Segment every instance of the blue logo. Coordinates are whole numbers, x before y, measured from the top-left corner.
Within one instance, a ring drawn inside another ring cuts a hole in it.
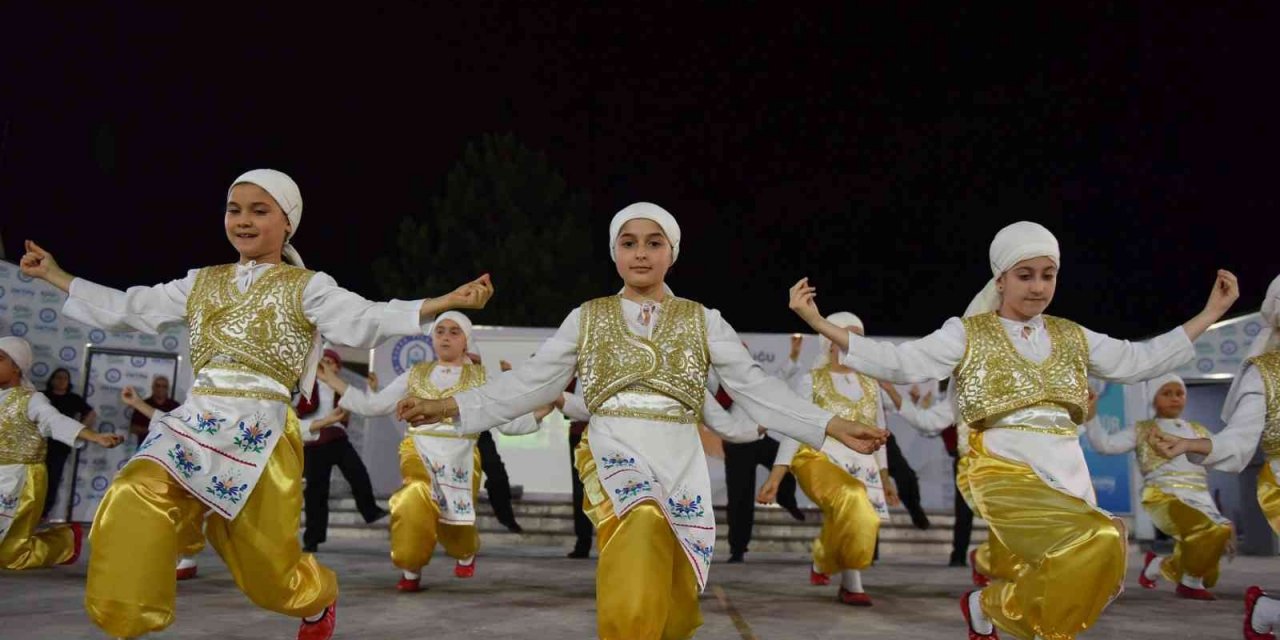
[[[1214,361],[1209,358],[1205,358],[1197,361],[1197,365],[1196,366],[1199,371],[1203,373],[1207,373],[1213,371],[1214,367]]]
[[[1246,336],[1253,337],[1258,335],[1262,328],[1261,322],[1251,321],[1245,325],[1243,330]],[[0,289],[0,296],[2,296],[2,289]]]
[[[110,383],[115,383],[119,382],[122,377],[122,374],[120,370],[112,368],[106,371],[105,375],[105,379]]]
[[[19,272],[17,275],[18,280],[25,283],[29,283],[33,281],[33,277],[26,275],[25,273]]]
[[[57,318],[57,313],[54,309],[48,308],[44,308],[39,311],[38,317],[41,321],[47,323],[53,323]]]
[[[28,325],[22,322],[15,322],[10,326],[10,331],[13,336],[22,337],[28,333]]]
[[[81,502],[81,495],[79,491],[73,492],[71,503],[73,507],[78,506]]]
[[[96,387],[92,383],[88,383],[86,390],[86,398],[93,397],[96,392]]]
[[[1223,355],[1233,355],[1238,351],[1239,345],[1233,340],[1225,340],[1220,345],[1220,350]]]
[[[429,336],[407,336],[397,341],[392,350],[392,362],[393,368],[397,375],[401,374],[417,363],[434,359],[434,354],[432,342]]]
[[[130,461],[126,458],[119,461],[116,467],[116,470],[119,471],[123,469],[125,465]]]
[[[105,341],[107,337],[105,332],[100,329],[92,329],[89,334],[89,341],[96,344]]]
[[[147,357],[133,356],[130,360],[130,364],[135,367],[144,367],[147,363]]]
[[[166,336],[162,341],[163,348],[169,351],[173,351],[177,350],[179,342],[177,338],[172,336]]]
[[[74,347],[68,346],[62,348],[59,352],[59,358],[65,362],[73,361],[76,357],[77,351]]]
[[[39,362],[34,364],[32,368],[32,374],[36,377],[43,377],[47,375],[50,371],[49,366],[43,362]]]
[[[94,477],[91,484],[92,488],[97,491],[102,491],[106,489],[109,483],[107,477],[99,475]]]
[[[116,427],[113,423],[104,421],[98,424],[98,432],[102,433],[111,434],[116,433]]]

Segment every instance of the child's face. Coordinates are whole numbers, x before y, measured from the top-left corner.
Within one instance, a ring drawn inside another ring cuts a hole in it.
[[[446,319],[436,324],[432,334],[433,344],[437,357],[441,360],[453,362],[462,358],[466,354],[467,342],[466,335],[458,324],[452,320]]]
[[[615,242],[615,264],[619,274],[627,285],[633,288],[650,288],[663,282],[666,274],[673,262],[672,247],[659,224],[649,219],[633,219],[624,224]]]
[[[243,259],[259,260],[281,252],[291,227],[286,216],[272,196],[259,186],[243,182],[233,188],[227,203],[224,221],[227,237]]]
[[[21,373],[17,365],[5,351],[0,350],[0,388],[10,388],[18,385],[21,379]]]
[[[1155,395],[1154,408],[1158,418],[1176,418],[1180,417],[1185,407],[1185,400],[1186,392],[1184,387],[1176,382],[1170,382],[1162,386]]]
[[[1056,286],[1057,267],[1050,258],[1043,256],[1022,261],[1001,275],[997,280],[998,285],[1002,287],[1002,296],[1001,309],[1006,316],[1011,315],[1028,319],[1043,313],[1052,300]]]

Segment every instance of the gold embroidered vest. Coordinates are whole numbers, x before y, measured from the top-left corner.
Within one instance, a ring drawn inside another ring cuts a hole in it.
[[[236,264],[205,267],[199,271],[187,303],[193,371],[198,372],[218,354],[232,356],[239,365],[278,381],[288,389],[294,389],[302,374],[312,347],[315,327],[303,314],[303,293],[314,272],[284,264],[270,268],[242,294],[233,281]]]
[[[960,421],[981,430],[984,420],[1016,409],[1047,403],[1059,405],[1067,409],[1075,424],[1081,424],[1087,412],[1088,400],[1087,372],[1088,368],[1088,345],[1082,328],[1068,320],[1043,315],[1052,346],[1050,355],[1038,365],[1017,353],[995,311],[963,319],[966,335],[966,352],[955,371],[955,395]]]
[[[681,422],[700,421],[710,360],[704,309],[700,303],[671,296],[663,303],[650,339],[636,336],[629,329],[623,314],[620,295],[590,300],[581,307],[577,376],[584,399],[592,414],[642,418]],[[624,391],[631,393],[666,396],[677,401],[688,410],[683,417],[636,410],[603,409],[602,405],[610,398]]]
[[[14,387],[0,405],[0,464],[27,464],[44,463],[46,455],[46,441],[36,425],[28,416],[29,401],[33,394],[31,390],[21,387]]]
[[[873,427],[877,425],[880,410],[879,395],[879,386],[873,378],[859,372],[854,372],[862,391],[860,400],[854,401],[838,391],[835,385],[831,368],[828,366],[811,371],[813,386],[812,400],[818,406],[834,413],[842,418],[862,423]]]
[[[1137,443],[1135,449],[1141,472],[1146,475],[1157,469],[1171,460],[1158,454],[1148,440],[1151,430],[1159,430],[1160,428],[1156,420],[1144,420],[1136,423],[1135,427]],[[1196,422],[1187,421],[1187,423],[1198,436],[1204,438],[1210,437],[1211,433],[1207,428]]]
[[[1266,408],[1263,430],[1261,440],[1261,447],[1265,455],[1270,458],[1280,456],[1280,351],[1269,351],[1253,358],[1248,361],[1259,371],[1264,384]]]
[[[431,374],[438,365],[438,361],[416,363],[411,369],[407,382],[409,396],[432,400],[448,398],[466,390],[483,386],[486,381],[486,372],[482,366],[470,363],[463,364],[462,369],[458,382],[449,388],[441,389],[432,382]],[[442,424],[454,424],[454,418],[448,417],[441,421]]]

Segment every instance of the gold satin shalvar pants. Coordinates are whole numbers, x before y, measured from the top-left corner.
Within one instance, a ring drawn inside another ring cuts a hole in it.
[[[1143,490],[1142,504],[1158,528],[1176,540],[1173,553],[1161,562],[1161,574],[1171,582],[1178,583],[1184,574],[1201,578],[1206,588],[1211,588],[1216,584],[1219,576],[1219,562],[1233,534],[1233,529],[1228,525],[1214,521],[1202,512],[1186,504],[1173,495],[1165,493],[1158,486],[1146,485]]]
[[[54,526],[36,534],[35,529],[40,522],[47,488],[47,470],[43,463],[26,464],[26,477],[20,498],[18,509],[7,533],[0,545],[0,567],[11,570],[20,570],[55,566],[70,559],[74,551],[74,534],[69,526]]]
[[[178,556],[193,547],[196,524],[207,508],[155,462],[141,459],[129,463],[114,480],[97,510],[91,534],[91,548],[85,602],[90,618],[111,637],[135,637],[164,629],[173,622],[176,595],[175,566]],[[231,521],[212,511],[205,522],[205,533],[243,593],[257,606],[298,619],[318,614],[337,599],[338,588],[335,574],[301,551],[297,533],[301,516],[303,453],[296,416],[289,410],[284,434],[275,447],[259,481],[236,518]]]
[[[584,486],[583,508],[596,527],[599,558],[597,569],[597,633],[602,640],[683,640],[692,637],[702,623],[697,578],[662,509],[652,501],[642,501],[620,518],[616,514],[612,503],[598,478],[596,464],[589,447],[588,436],[584,435],[575,453],[575,463]]]
[[[1126,568],[1127,544],[1117,523],[1082,500],[1047,485],[1028,465],[987,454],[980,433],[971,439],[967,480],[976,511],[988,522],[991,535],[990,561],[999,566],[992,569],[992,582],[980,595],[983,611],[1000,630],[1020,639],[1070,640],[1090,627],[1121,589]]]
[[[430,562],[438,541],[449,556],[461,560],[475,556],[479,547],[478,528],[474,525],[454,525],[439,522],[440,510],[433,493],[432,479],[410,435],[403,440],[399,449],[402,486],[389,500],[390,514],[391,560],[400,569],[416,573]],[[474,466],[472,477],[472,501],[474,505],[480,484],[481,468],[478,448],[473,448]]]
[[[1011,581],[1024,566],[1021,562],[996,536],[990,536],[987,541],[980,544],[975,551],[973,558],[976,571],[989,578],[997,578]],[[976,512],[968,481],[968,470],[970,458],[963,454],[958,461],[955,483],[966,503]]]
[[[813,562],[822,574],[832,575],[847,569],[859,570],[868,567],[874,558],[875,547],[881,522],[878,514],[871,504],[864,484],[829,459],[822,453],[806,445],[799,448],[791,463],[790,469],[805,494],[821,508],[823,516],[821,531],[813,546]]]
[[[1280,485],[1272,469],[1272,459],[1269,457],[1258,477],[1256,494],[1259,505],[1274,531],[1280,534]]]

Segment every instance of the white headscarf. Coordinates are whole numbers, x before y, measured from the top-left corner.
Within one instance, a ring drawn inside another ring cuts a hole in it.
[[[302,259],[290,242],[300,227],[303,205],[299,189],[294,180],[284,173],[273,169],[256,169],[244,173],[234,181],[228,191],[228,200],[231,195],[231,191],[237,185],[245,183],[257,185],[266,191],[283,211],[291,225],[291,229],[288,233],[283,252],[284,261],[298,267],[305,267]]]
[[[450,310],[441,314],[428,326],[427,333],[432,336],[438,324],[445,320],[450,320],[456,323],[462,330],[467,340],[466,352],[479,354],[473,338],[473,328],[472,323],[467,316],[457,311]]]
[[[639,202],[630,205],[621,210],[615,215],[610,224],[609,235],[609,247],[611,259],[616,260],[616,241],[621,232],[623,226],[629,221],[635,219],[648,219],[658,224],[662,229],[672,247],[672,259],[673,265],[679,254],[681,231],[679,225],[674,217],[664,209],[655,204],[644,202]]]
[[[1269,285],[1260,309],[1263,326],[1259,333],[1255,336],[1245,357],[1245,362],[1235,376],[1223,406],[1222,419],[1227,422],[1234,411],[1238,399],[1239,387],[1249,359],[1270,351],[1280,349],[1280,276],[1277,276]]]
[[[1186,385],[1182,378],[1175,374],[1169,373],[1150,380],[1146,381],[1146,385],[1147,409],[1152,417],[1156,417],[1154,403],[1161,389],[1166,385],[1170,383],[1176,383],[1186,390]]]
[[[998,232],[990,245],[989,254],[990,265],[993,276],[978,295],[974,297],[965,312],[965,317],[978,315],[999,309],[1001,297],[996,284],[996,279],[1021,261],[1039,257],[1049,257],[1056,266],[1060,266],[1060,254],[1058,242],[1052,233],[1045,227],[1037,223],[1026,221],[1020,221],[1007,226]]]
[[[845,329],[856,328],[865,332],[865,328],[859,317],[850,312],[836,312],[827,317],[828,321],[837,326]],[[827,366],[830,362],[830,351],[833,343],[825,336],[820,336],[818,345],[819,351],[812,368],[817,369]]]
[[[33,363],[33,354],[30,344],[23,338],[11,336],[0,338],[0,351],[4,351],[14,362],[20,371],[21,379],[21,384],[24,388],[35,390],[27,375]]]

